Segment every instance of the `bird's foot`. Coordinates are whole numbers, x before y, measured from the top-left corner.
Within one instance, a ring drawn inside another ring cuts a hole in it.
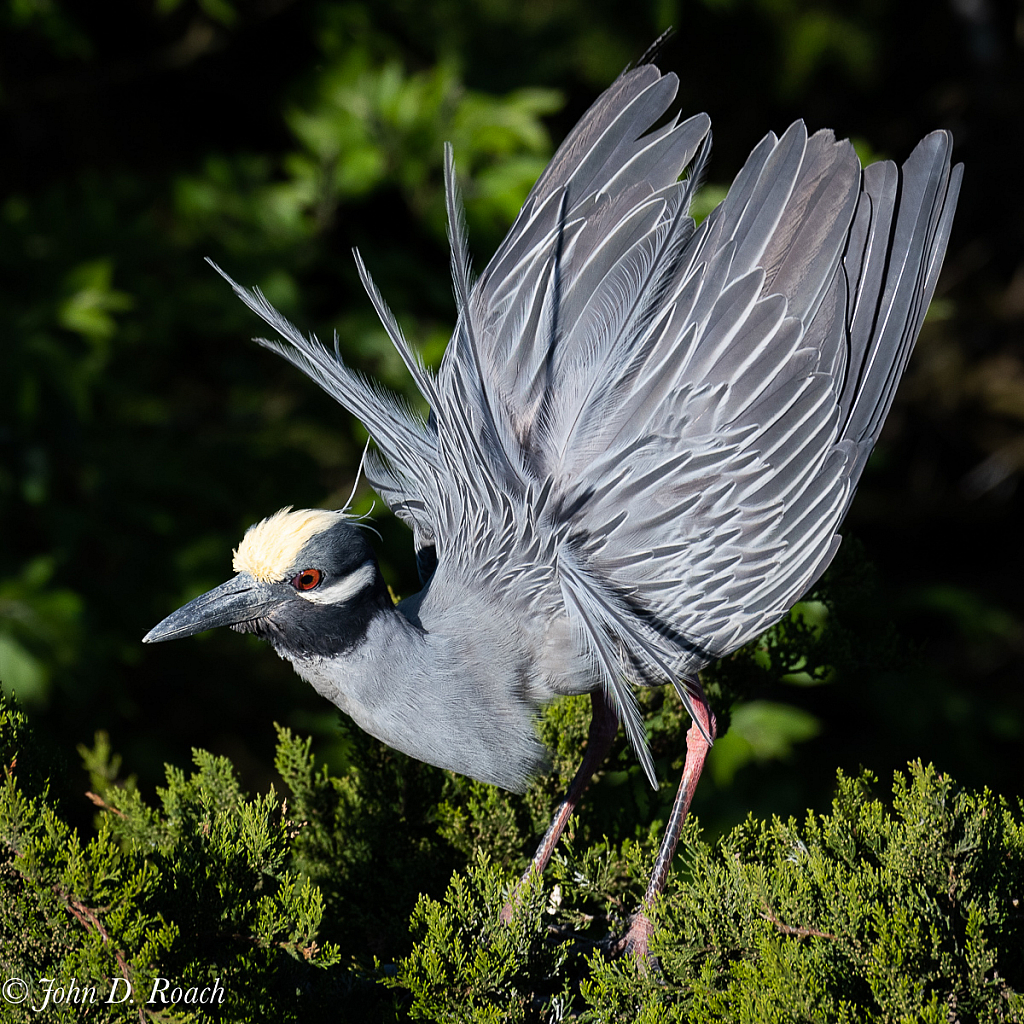
[[[638,910],[633,916],[628,930],[622,938],[613,943],[612,952],[616,955],[632,955],[641,971],[647,972],[651,963],[648,948],[648,943],[653,931],[653,926],[643,910]]]
[[[521,877],[512,885],[508,898],[499,915],[500,922],[505,925],[509,925],[522,900],[523,890],[537,879],[543,870],[534,863],[529,866]]]
[[[511,923],[514,914],[515,908],[517,902],[513,896],[503,907],[499,915],[499,919],[502,924],[507,925]]]

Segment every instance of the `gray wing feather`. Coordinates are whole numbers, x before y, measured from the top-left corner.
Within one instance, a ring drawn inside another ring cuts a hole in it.
[[[940,131],[923,138],[899,172],[891,163],[873,165],[864,172],[865,183],[861,201],[867,212],[859,218],[863,235],[853,235],[844,263],[849,280],[858,282],[850,326],[851,364],[840,398],[846,420],[844,434],[861,446],[860,462],[866,460],[892,402],[897,385],[907,363],[936,284],[951,225],[962,176],[962,165],[950,170],[951,135]]]
[[[374,283],[357,248],[352,250],[360,280],[382,324],[419,390],[432,408],[438,405],[439,401],[435,380],[417,352],[409,345],[399,324]]]

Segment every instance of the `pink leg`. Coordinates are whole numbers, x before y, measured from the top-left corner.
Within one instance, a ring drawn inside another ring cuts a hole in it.
[[[640,908],[634,916],[628,932],[617,945],[618,950],[631,952],[642,964],[646,962],[648,942],[652,928],[647,912],[654,900],[664,889],[670,865],[678,843],[682,824],[686,817],[710,747],[695,720],[687,732],[687,752],[682,776],[651,878]],[[716,735],[716,722],[702,694],[694,694],[694,711],[712,740]]]
[[[606,758],[616,734],[618,726],[618,718],[602,691],[595,691],[591,693],[592,705],[592,716],[587,745],[583,760],[570,785],[565,797],[557,809],[550,825],[538,847],[532,862],[519,884],[525,883],[534,872],[543,873],[569,820],[592,777]],[[516,894],[514,890],[512,897],[502,910],[500,917],[505,924],[512,918],[516,901]]]

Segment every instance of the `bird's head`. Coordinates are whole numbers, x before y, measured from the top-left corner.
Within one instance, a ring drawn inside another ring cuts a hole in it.
[[[360,528],[343,513],[321,510],[283,510],[249,528],[233,557],[234,578],[186,604],[153,628],[142,640],[149,643],[184,637],[225,624],[241,632],[252,632],[272,642],[280,652],[300,656],[337,655],[357,644],[374,614],[390,600],[373,551]]]

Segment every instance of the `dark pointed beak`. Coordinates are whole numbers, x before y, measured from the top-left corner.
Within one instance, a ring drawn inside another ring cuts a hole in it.
[[[148,632],[143,639],[143,643],[152,643],[185,637],[220,626],[233,625],[262,618],[295,594],[286,584],[261,583],[247,573],[239,573],[236,577],[195,599],[177,610]]]

